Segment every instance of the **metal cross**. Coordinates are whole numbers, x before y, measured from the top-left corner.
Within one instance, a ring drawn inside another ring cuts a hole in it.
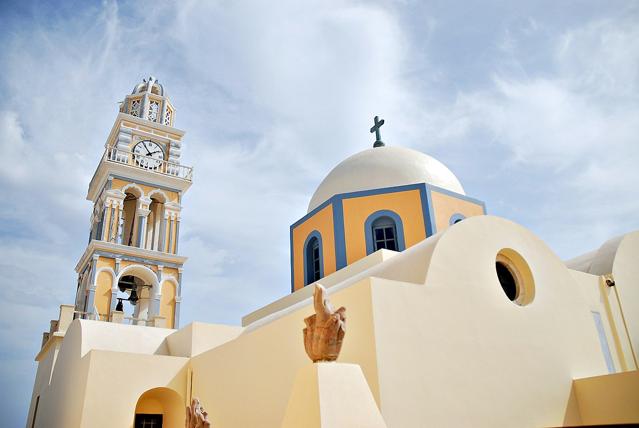
[[[380,127],[385,123],[384,119],[380,120],[378,116],[375,116],[374,121],[374,125],[370,130],[371,133],[375,132],[376,136],[376,140],[374,143],[373,147],[378,148],[376,147],[381,147],[385,146],[385,145],[381,139],[380,134]]]

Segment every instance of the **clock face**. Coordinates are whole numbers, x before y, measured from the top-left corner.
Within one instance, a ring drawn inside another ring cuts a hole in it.
[[[164,154],[160,146],[156,143],[150,140],[143,140],[135,145],[133,151],[135,155],[135,161],[140,166],[147,169],[157,169],[161,164],[164,159]]]

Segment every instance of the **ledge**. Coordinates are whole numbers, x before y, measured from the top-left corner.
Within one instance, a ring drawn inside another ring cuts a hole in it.
[[[76,265],[75,270],[79,273],[81,268],[86,264],[91,256],[97,252],[106,252],[118,255],[128,256],[146,259],[153,262],[158,262],[157,264],[167,263],[173,265],[183,265],[188,259],[187,257],[156,251],[98,240],[92,240],[87,247]]]

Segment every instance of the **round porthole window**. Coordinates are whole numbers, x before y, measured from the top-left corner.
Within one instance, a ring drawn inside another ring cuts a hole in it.
[[[497,255],[495,263],[496,272],[499,283],[508,299],[513,302],[519,305],[526,305],[532,302],[535,293],[534,280],[529,266],[522,256],[517,252],[511,249],[502,249]]]

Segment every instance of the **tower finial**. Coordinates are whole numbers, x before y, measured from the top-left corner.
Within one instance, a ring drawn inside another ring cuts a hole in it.
[[[375,116],[374,119],[374,125],[370,130],[371,133],[375,132],[376,136],[376,140],[373,145],[374,148],[380,147],[384,147],[385,145],[380,136],[380,127],[385,123],[384,119],[379,120],[379,116]]]

